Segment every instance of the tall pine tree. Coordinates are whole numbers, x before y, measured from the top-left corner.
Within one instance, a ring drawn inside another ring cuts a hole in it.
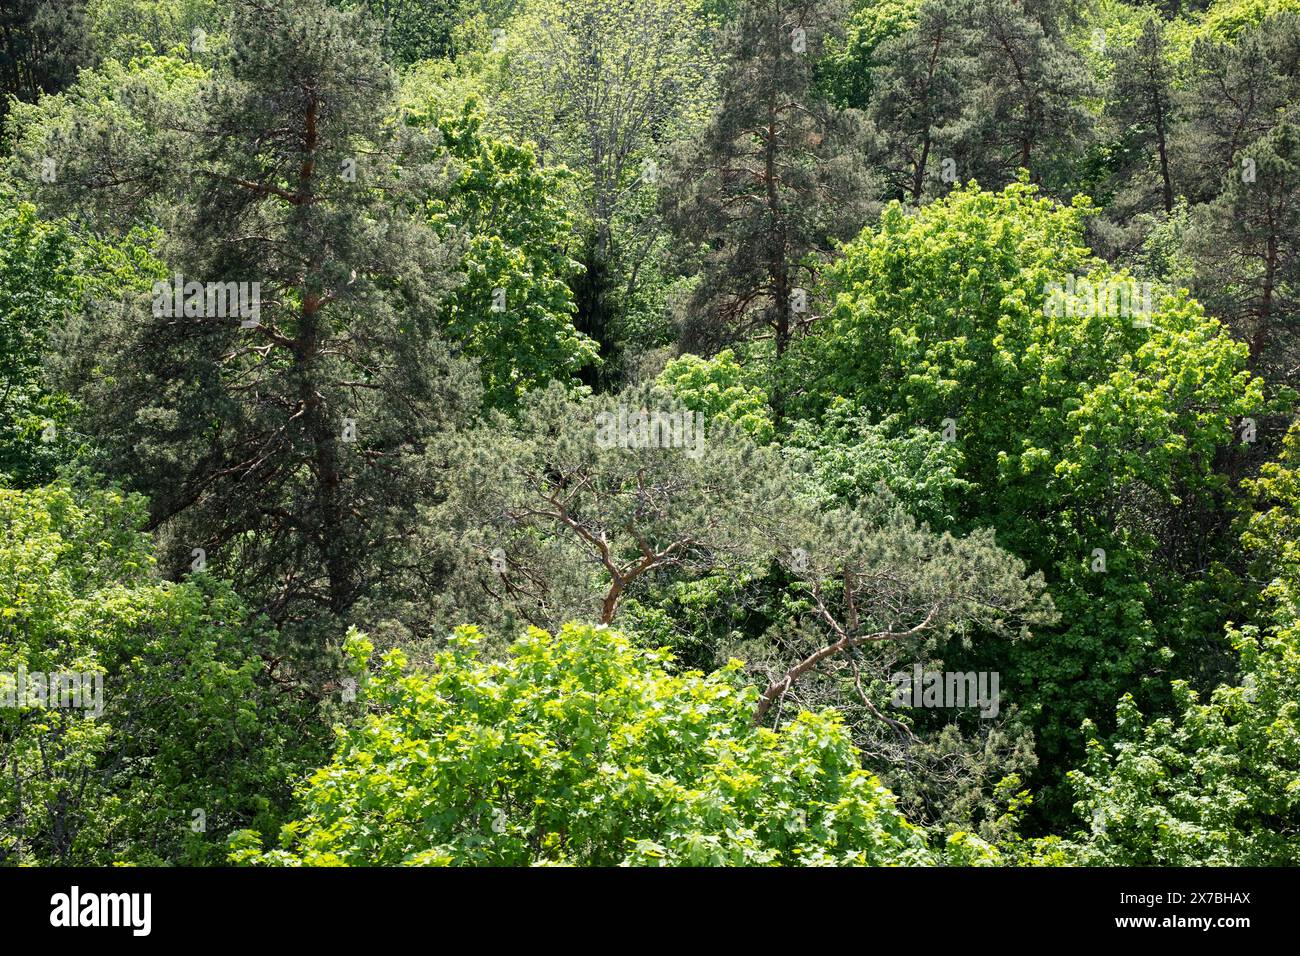
[[[1015,179],[1020,168],[1028,169],[1034,182],[1069,185],[1071,161],[1088,137],[1094,121],[1082,102],[1092,89],[1082,58],[1068,46],[1058,27],[1063,14],[1056,12],[1054,2],[1025,6],[1010,0],[978,0],[975,6],[974,55],[976,59],[977,88],[973,102],[973,129],[978,132],[956,154],[957,175],[964,181],[974,176],[983,186],[1001,186]]]
[[[1107,99],[1107,112],[1120,129],[1133,156],[1131,175],[1144,181],[1148,180],[1150,167],[1154,165],[1157,176],[1159,201],[1166,215],[1173,211],[1175,194],[1170,164],[1169,136],[1173,123],[1173,68],[1169,61],[1163,22],[1152,16],[1143,26],[1142,32],[1134,44],[1122,48],[1115,58],[1112,86]]]
[[[91,432],[100,440],[109,472],[149,496],[165,569],[174,574],[211,569],[233,579],[272,619],[320,643],[323,632],[341,638],[343,620],[389,578],[397,544],[410,529],[423,473],[417,466],[433,433],[476,393],[431,327],[441,295],[453,283],[455,243],[439,239],[426,218],[424,199],[443,186],[435,139],[393,121],[395,83],[361,14],[334,10],[325,0],[303,0],[288,7],[259,0],[241,0],[230,23],[228,55],[216,65],[199,104],[174,124],[185,140],[166,185],[176,215],[163,232],[154,288],[128,303],[127,318],[102,333],[100,373],[79,388]],[[234,310],[235,289],[247,293]]]
[[[867,132],[863,116],[855,110],[840,110],[817,92],[815,66],[842,19],[833,0],[752,0],[742,8],[720,44],[726,61],[721,83],[721,102],[704,131],[680,155],[665,190],[667,215],[679,235],[704,250],[703,274],[689,305],[682,338],[687,349],[704,350],[760,332],[771,338],[778,361],[796,332],[809,319],[807,293],[816,278],[820,256],[862,227],[875,192],[866,163]],[[780,411],[780,395],[773,393],[773,407]]]
[[[1229,173],[1220,197],[1195,209],[1186,243],[1193,257],[1197,297],[1217,316],[1228,322],[1236,333],[1250,345],[1252,363],[1257,370],[1276,381],[1300,385],[1300,217],[1300,129],[1286,123],[1244,151],[1242,173]]]
[[[943,160],[951,158],[950,145],[969,129],[970,99],[968,92],[972,81],[973,61],[970,55],[969,7],[965,0],[931,0],[921,7],[915,28],[880,45],[874,56],[882,64],[873,71],[873,92],[869,114],[884,139],[884,163],[897,194],[919,204],[928,185],[946,180],[950,183],[956,180],[955,162],[945,169]]]

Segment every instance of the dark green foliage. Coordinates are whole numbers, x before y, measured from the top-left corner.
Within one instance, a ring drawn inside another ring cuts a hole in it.
[[[98,373],[76,385],[89,430],[100,437],[103,466],[149,497],[165,570],[176,576],[193,567],[197,548],[278,622],[297,625],[313,642],[334,643],[321,628],[371,593],[383,576],[384,544],[410,519],[419,476],[410,470],[429,438],[470,393],[432,327],[440,297],[455,282],[454,241],[443,241],[416,209],[443,185],[436,143],[382,121],[392,104],[393,80],[355,17],[300,4],[289,12],[250,6],[232,21],[230,52],[191,109],[192,129],[162,186],[173,211],[151,275],[140,276],[116,318],[95,330]],[[260,315],[197,315],[167,315],[175,274],[185,282],[260,284]]]
[[[668,217],[678,235],[702,251],[702,277],[685,308],[682,345],[693,350],[724,344],[760,331],[773,339],[776,358],[781,358],[795,333],[809,320],[808,292],[835,240],[849,237],[872,206],[873,188],[864,151],[866,141],[861,114],[837,108],[822,96],[814,83],[816,62],[838,31],[838,6],[827,0],[801,0],[790,7],[775,0],[755,0],[744,5],[719,44],[728,64],[721,79],[721,100],[706,129],[679,155],[664,193]],[[780,395],[773,394],[773,408],[780,409]]]
[[[1163,23],[1153,16],[1144,25],[1134,45],[1121,48],[1114,58],[1111,88],[1107,91],[1107,112],[1122,143],[1121,154],[1125,160],[1116,173],[1121,179],[1130,180],[1126,194],[1116,200],[1118,208],[1112,215],[1128,219],[1140,213],[1161,209],[1166,215],[1173,211],[1176,194],[1173,181],[1170,139],[1177,119],[1174,97],[1174,71],[1169,59]]]
[[[1297,620],[1297,522],[1300,517],[1300,486],[1294,464],[1300,451],[1300,431],[1291,429],[1280,463],[1271,463],[1249,490],[1261,509],[1250,521],[1242,540],[1258,556],[1263,574],[1274,576],[1265,591],[1266,611],[1260,623],[1229,631],[1239,663],[1236,679],[1201,695],[1181,680],[1173,685],[1178,708],[1172,717],[1146,721],[1127,694],[1119,703],[1118,732],[1110,745],[1092,738],[1084,766],[1069,776],[1079,798],[1076,809],[1087,825],[1074,852],[1086,865],[1144,865],[1294,866],[1300,859],[1300,786],[1300,624]]]
[[[1194,202],[1212,198],[1228,176],[1240,176],[1242,152],[1280,123],[1294,122],[1300,85],[1300,14],[1280,14],[1247,31],[1234,43],[1205,39],[1194,48],[1180,110],[1187,120],[1180,128],[1175,151],[1178,178]]]
[[[975,65],[968,4],[963,0],[932,0],[920,6],[913,28],[880,44],[874,58],[880,63],[872,73],[871,119],[883,136],[883,156],[895,197],[919,203],[923,196],[944,192],[958,177],[955,155],[960,143],[972,135]]]
[[[77,68],[88,58],[83,1],[79,0],[8,0],[0,13],[0,127],[2,129],[10,96],[28,102],[35,101],[41,94],[57,92],[74,80]]]
[[[1254,367],[1279,383],[1300,384],[1300,240],[1300,127],[1283,123],[1241,152],[1244,175],[1228,175],[1222,194],[1194,211],[1186,245],[1195,265],[1195,287],[1202,301],[1217,315],[1223,317],[1249,346]]]
[[[1092,92],[1092,82],[1080,57],[1064,42],[1051,15],[1007,0],[977,0],[972,11],[976,24],[974,51],[977,89],[973,104],[972,136],[954,151],[958,178],[996,187],[1016,179],[1018,169],[1028,169],[1034,181],[1059,189],[1070,181],[1069,157],[1088,141],[1093,123],[1081,100]]]
[[[1194,210],[1185,241],[1196,293],[1250,345],[1253,365],[1280,383],[1297,383],[1296,309],[1297,257],[1296,240],[1300,198],[1297,140],[1300,118],[1296,105],[1300,90],[1300,14],[1278,14],[1243,34],[1234,45],[1200,42],[1193,51],[1192,76],[1184,107],[1187,117],[1180,145],[1192,198],[1209,200]]]
[[[737,571],[774,554],[786,537],[782,527],[797,518],[792,483],[776,449],[757,447],[725,420],[690,411],[664,390],[643,388],[585,400],[554,386],[529,396],[516,426],[497,420],[460,435],[435,454],[446,469],[446,495],[429,514],[429,542],[423,565],[446,562],[455,568],[452,609],[512,630],[521,622],[552,628],[574,618],[614,623],[624,597],[640,593],[652,579]]]
[[[342,8],[361,8],[380,23],[383,44],[392,51],[394,62],[404,65],[427,59],[451,56],[457,51],[456,30],[480,5],[465,0],[339,0]]]

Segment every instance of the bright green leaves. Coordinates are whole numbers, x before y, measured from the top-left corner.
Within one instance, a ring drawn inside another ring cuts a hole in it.
[[[1297,615],[1300,571],[1295,544],[1300,491],[1295,464],[1300,454],[1300,430],[1292,428],[1279,461],[1266,464],[1259,478],[1245,484],[1258,506],[1241,539],[1257,555],[1256,577],[1267,582],[1265,621],[1227,631],[1237,663],[1237,677],[1200,696],[1184,681],[1173,682],[1174,717],[1146,719],[1130,696],[1119,701],[1116,736],[1104,742],[1090,723],[1086,760],[1069,777],[1078,798],[1076,810],[1089,826],[1069,849],[1080,862],[1097,865],[1293,865],[1300,856],[1300,664],[1300,619]]]
[[[877,50],[883,43],[905,33],[915,25],[921,0],[858,0],[854,5],[845,30],[845,37],[833,45],[820,65],[821,83],[826,93],[843,106],[865,109],[872,96],[872,70],[878,65]]]
[[[721,417],[739,427],[759,443],[765,444],[772,440],[774,431],[766,392],[752,373],[738,362],[730,349],[726,349],[705,360],[689,353],[669,362],[658,378],[658,383],[672,390],[686,407],[703,413],[710,418]]]
[[[565,251],[571,242],[572,224],[563,196],[565,171],[542,168],[531,146],[486,136],[474,101],[468,102],[459,116],[423,117],[423,122],[437,127],[454,165],[455,179],[449,191],[429,201],[430,217],[441,234],[463,233],[465,242],[460,264],[466,279],[448,298],[443,310],[446,333],[478,360],[487,408],[515,409],[524,393],[554,380],[573,383],[580,369],[597,361],[597,345],[573,327],[574,300],[568,282],[582,267]]]
[[[870,415],[843,399],[837,399],[818,424],[810,420],[797,421],[784,448],[791,461],[805,467],[812,497],[823,507],[849,507],[883,490],[899,501],[910,514],[939,528],[955,524],[956,504],[971,485],[958,475],[962,469],[962,454],[956,442],[945,442],[938,432],[915,426],[906,428],[904,416],[896,414],[874,424]]]
[[[752,726],[755,691],[739,683],[735,664],[711,674],[673,672],[664,653],[635,648],[617,631],[570,623],[556,636],[533,628],[512,646],[506,662],[482,660],[477,629],[464,627],[428,673],[402,674],[399,659],[390,657],[369,686],[370,713],[343,733],[333,763],[315,774],[303,790],[303,818],[284,830],[285,849],[262,852],[256,839],[245,833],[233,841],[237,862],[279,864],[534,865],[552,863],[603,865],[909,864],[932,862],[922,834],[894,811],[892,796],[860,767],[851,741],[835,714],[801,714],[778,733]]]
[[[1049,757],[1074,743],[1080,720],[1105,713],[1126,689],[1141,693],[1147,676],[1181,666],[1177,654],[1200,638],[1162,623],[1191,570],[1177,553],[1157,556],[1156,527],[1172,513],[1209,513],[1225,485],[1214,464],[1237,439],[1238,423],[1267,409],[1262,382],[1247,372],[1247,350],[1183,294],[1149,289],[1130,276],[1110,272],[1082,244],[1086,199],[1066,208],[1040,198],[1024,183],[990,194],[971,184],[911,215],[896,205],[847,249],[828,282],[834,303],[825,332],[806,341],[801,372],[819,384],[808,410],[820,413],[831,395],[845,395],[873,415],[941,434],[946,419],[961,462],[954,476],[969,485],[965,523],[997,527],[999,542],[1047,574],[1063,623],[1014,655],[1013,680],[1035,709],[1042,750]],[[1114,288],[1130,290],[1128,309],[1095,293]],[[1218,640],[1218,624],[1202,639]],[[1053,289],[1073,289],[1064,301]]]
[[[1295,834],[1300,811],[1300,632],[1293,620],[1263,636],[1252,627],[1234,634],[1243,672],[1240,686],[1220,685],[1204,701],[1182,681],[1173,685],[1180,713],[1174,717],[1146,721],[1128,695],[1119,704],[1116,735],[1106,746],[1093,736],[1083,768],[1069,775],[1080,799],[1075,809],[1089,825],[1075,850],[1079,861],[1091,865],[1216,865],[1227,866],[1292,865],[1300,858],[1300,843]]]
[[[165,270],[150,252],[157,235],[136,229],[119,241],[97,238],[63,223],[39,220],[35,207],[0,190],[0,477],[15,486],[30,487],[52,479],[59,467],[87,451],[84,423],[78,420],[78,404],[67,393],[101,377],[103,314],[126,308],[125,303],[141,293]]]
[[[95,674],[103,685],[88,705],[0,707],[0,764],[13,785],[0,789],[0,861],[20,864],[213,863],[226,835],[235,827],[276,828],[290,779],[316,759],[314,730],[304,731],[305,710],[292,696],[271,689],[259,650],[271,651],[270,638],[228,586],[203,574],[184,584],[167,584],[154,578],[150,541],[141,531],[143,502],[115,491],[83,492],[57,485],[26,492],[0,490],[0,674]]]
[[[65,396],[51,392],[44,381],[43,359],[51,327],[76,306],[76,284],[71,243],[65,229],[38,220],[30,203],[15,203],[5,194],[0,192],[0,475],[23,486],[48,479],[68,443],[65,433],[69,403]]]

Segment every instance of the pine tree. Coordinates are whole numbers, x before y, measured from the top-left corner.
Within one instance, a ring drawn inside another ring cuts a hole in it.
[[[1144,172],[1153,152],[1159,175],[1161,204],[1166,214],[1173,211],[1175,195],[1170,167],[1169,136],[1175,118],[1173,114],[1173,71],[1168,57],[1162,21],[1152,16],[1144,25],[1141,34],[1133,45],[1122,48],[1115,58],[1112,86],[1107,101],[1107,111],[1126,136],[1126,144],[1141,160]]]
[[[690,303],[682,344],[696,351],[746,337],[757,329],[771,336],[778,360],[808,316],[807,291],[817,276],[819,258],[862,226],[875,192],[865,162],[866,131],[863,117],[855,110],[840,110],[818,94],[815,83],[816,63],[841,22],[838,6],[829,0],[754,0],[743,7],[721,42],[727,65],[721,81],[722,101],[703,133],[679,156],[666,192],[668,219],[681,237],[705,249],[703,276]],[[773,406],[779,410],[780,394],[773,394]]]
[[[1300,378],[1300,354],[1294,332],[1300,264],[1295,238],[1300,227],[1300,108],[1300,15],[1280,14],[1268,18],[1230,44],[1199,42],[1194,50],[1191,81],[1180,109],[1184,114],[1175,146],[1191,198],[1204,202],[1194,212],[1183,244],[1192,262],[1193,287],[1210,311],[1230,324],[1236,334],[1250,344],[1252,365],[1262,373],[1294,385]]]
[[[1217,195],[1229,170],[1240,166],[1241,152],[1283,122],[1296,122],[1300,85],[1300,14],[1279,14],[1267,19],[1230,44],[1204,40],[1194,47],[1189,79],[1177,108],[1184,118],[1179,125],[1174,146],[1175,180],[1184,186],[1191,201],[1205,202]]]
[[[210,568],[230,577],[275,620],[317,635],[313,620],[341,638],[339,620],[382,585],[391,551],[411,523],[421,472],[413,466],[436,429],[476,394],[431,328],[441,295],[454,279],[455,244],[438,239],[424,215],[424,200],[441,185],[434,142],[393,121],[395,84],[360,14],[336,11],[323,0],[282,5],[243,0],[231,18],[228,57],[217,64],[201,103],[176,123],[189,136],[168,182],[176,213],[160,247],[167,271],[102,343],[101,378],[82,384],[81,397],[112,474],[149,495],[165,569],[173,574]],[[251,293],[230,316],[234,288]],[[230,290],[223,312],[213,290]]]
[[[85,4],[74,0],[7,0],[0,12],[0,127],[5,121],[10,95],[22,101],[35,102],[42,94],[58,92],[75,79],[78,68],[88,60],[90,52],[85,29]]]
[[[869,115],[885,139],[885,164],[895,190],[919,204],[935,165],[942,180],[945,170],[942,165],[944,145],[959,137],[962,119],[969,111],[969,91],[973,64],[969,52],[968,5],[962,0],[932,0],[920,8],[917,25],[907,33],[883,43],[874,54],[881,65],[874,71]],[[955,181],[955,166],[947,181]]]
[[[1034,181],[1069,180],[1070,161],[1089,134],[1093,121],[1081,101],[1090,93],[1091,83],[1081,59],[1061,37],[1053,4],[1044,4],[1036,13],[1010,0],[979,0],[975,7],[974,51],[978,87],[973,102],[972,125],[976,134],[955,157],[960,179],[977,178],[982,185],[996,187],[1014,180],[1020,168],[1029,170]]]
[[[1300,128],[1285,123],[1244,151],[1242,171],[1228,174],[1221,196],[1195,210],[1186,243],[1195,263],[1195,292],[1212,313],[1228,322],[1240,338],[1250,344],[1252,364],[1262,374],[1289,384],[1300,384],[1300,343],[1297,339],[1297,325],[1300,321]]]

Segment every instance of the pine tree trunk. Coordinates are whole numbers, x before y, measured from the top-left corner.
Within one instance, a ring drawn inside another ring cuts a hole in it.
[[[770,98],[765,154],[764,183],[769,211],[773,225],[768,267],[769,281],[773,296],[775,313],[773,322],[775,355],[778,363],[785,353],[790,336],[790,295],[788,265],[785,260],[785,229],[777,181],[776,160],[777,115],[775,102]],[[771,392],[771,400],[774,422],[779,425],[783,416],[784,397],[778,382],[774,382]]]
[[[320,261],[315,261],[303,277],[300,321],[294,352],[305,431],[312,446],[312,461],[316,488],[318,544],[326,567],[331,611],[337,614],[345,611],[352,600],[354,587],[353,567],[355,559],[350,556],[343,530],[346,520],[341,493],[342,477],[338,444],[341,438],[331,425],[328,409],[316,379],[316,367],[319,356],[319,330],[322,299],[312,288],[312,279],[320,270]],[[314,200],[315,151],[318,145],[317,123],[319,104],[313,99],[308,108],[304,124],[303,161],[300,168],[296,201],[299,210],[306,209]]]
[[[1174,200],[1167,150],[1165,123],[1165,114],[1163,98],[1157,87],[1154,97],[1154,105],[1156,124],[1157,144],[1163,184],[1163,195],[1164,207],[1167,214],[1172,212]]]

